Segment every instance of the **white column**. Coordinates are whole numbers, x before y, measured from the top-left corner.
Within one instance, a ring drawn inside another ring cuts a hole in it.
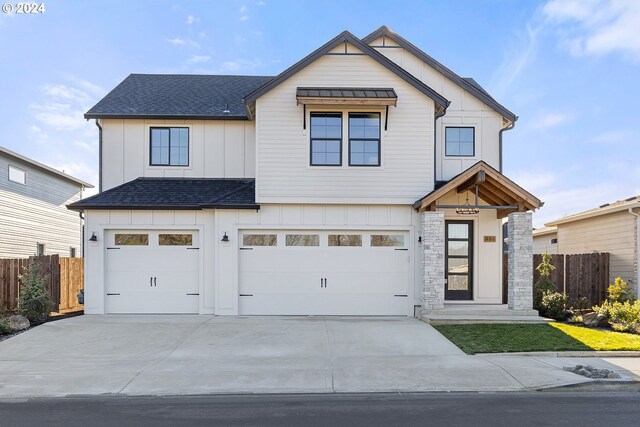
[[[508,215],[508,308],[514,310],[533,310],[533,258],[532,213],[528,212],[516,212]]]
[[[445,279],[444,269],[445,265],[445,227],[444,212],[422,212],[422,233],[423,267],[422,308],[427,310],[440,309],[444,309]]]

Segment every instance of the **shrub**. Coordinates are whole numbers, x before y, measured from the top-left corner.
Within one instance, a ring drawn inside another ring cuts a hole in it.
[[[547,277],[542,277],[539,281],[535,283],[533,288],[534,290],[533,308],[537,310],[544,315],[544,308],[542,305],[542,301],[545,294],[556,292],[556,285]]]
[[[602,306],[595,306],[593,310],[606,316],[612,328],[617,331],[638,333],[640,330],[640,300],[635,301],[613,302],[605,301]]]
[[[5,318],[0,318],[0,335],[2,335],[10,333],[11,331],[10,325],[7,319]]]
[[[544,295],[542,299],[542,308],[545,315],[552,318],[556,320],[565,320],[569,314],[567,308],[567,298],[566,294],[557,292],[551,292]]]
[[[552,256],[546,251],[542,255],[542,260],[540,264],[536,268],[542,278],[549,278],[552,272],[556,268],[551,264]]]
[[[620,277],[614,279],[614,283],[610,284],[607,290],[609,302],[623,302],[632,300],[634,297],[633,293],[627,282]]]
[[[571,312],[576,313],[581,316],[582,314],[590,309],[590,301],[585,297],[578,297],[571,305]]]
[[[583,322],[583,317],[580,315],[572,315],[567,321],[568,323],[577,324],[582,324]]]
[[[52,301],[44,285],[47,276],[42,275],[37,262],[31,262],[25,274],[20,276],[22,282],[18,302],[18,313],[24,316],[34,325],[44,323],[48,317],[52,307]]]

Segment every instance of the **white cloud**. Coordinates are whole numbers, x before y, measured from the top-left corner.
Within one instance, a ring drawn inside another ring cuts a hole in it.
[[[188,64],[201,63],[207,62],[211,60],[211,56],[207,55],[192,55],[187,61]]]
[[[615,130],[613,131],[609,131],[598,134],[591,138],[586,141],[586,142],[594,144],[609,144],[636,142],[639,138],[637,133],[632,131],[626,130]]]
[[[186,20],[186,24],[191,25],[194,23],[199,21],[200,19],[195,17],[191,15],[189,15]]]
[[[239,19],[240,23],[241,22],[249,20],[249,16],[247,15],[242,15]]]
[[[511,46],[506,49],[504,53],[504,57],[502,62],[493,75],[491,81],[491,93],[500,98],[504,96],[510,87],[529,63],[532,61],[537,49],[537,39],[540,28],[534,28],[528,23],[524,32],[516,36]]]
[[[265,6],[266,4],[266,2],[261,0],[256,3],[260,6]]]
[[[243,14],[247,11],[247,7],[244,5],[240,7],[239,11],[242,15]]]
[[[617,52],[634,62],[640,62],[640,0],[549,0],[541,10],[550,24],[558,27],[561,38],[560,44],[568,50],[573,56],[594,55],[603,55]]]
[[[220,67],[221,72],[236,72],[238,71],[249,72],[259,68],[263,66],[263,62],[259,59],[250,60],[244,59],[238,59],[236,60],[223,62]]]
[[[166,41],[174,46],[184,46],[192,48],[198,48],[200,47],[198,43],[190,39],[185,39],[177,37],[172,39],[167,39]]]
[[[570,118],[567,114],[558,112],[552,112],[548,113],[545,113],[541,115],[534,119],[532,124],[535,128],[544,130],[558,126],[567,122]]]

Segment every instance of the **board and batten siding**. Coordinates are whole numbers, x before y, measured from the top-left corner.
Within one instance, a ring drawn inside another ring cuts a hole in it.
[[[597,252],[610,252],[610,283],[618,276],[634,284],[635,289],[637,285],[636,227],[636,218],[625,210],[595,217],[564,223],[558,225],[558,253],[567,254],[575,254]]]
[[[82,190],[80,184],[61,178],[16,158],[0,153],[0,258],[21,258],[36,255],[38,243],[45,244],[45,255],[57,254],[70,257],[70,247],[76,248],[76,256],[82,256],[82,223],[78,213],[67,209],[65,205],[80,200]],[[26,185],[9,181],[8,172],[10,165],[26,172]]]
[[[103,119],[101,123],[103,130],[103,191],[141,177],[184,177],[207,178],[251,178],[255,176],[255,122],[243,120],[194,120],[190,121],[170,120],[128,120]],[[189,127],[189,166],[150,166],[150,127],[172,127]]]
[[[256,103],[257,203],[349,203],[410,204],[433,189],[433,139],[434,101],[429,98],[387,69],[366,55],[325,55],[259,98]],[[394,88],[398,96],[397,107],[389,106],[388,131],[384,130],[384,107],[350,108],[346,106],[319,106],[307,105],[307,130],[303,129],[303,106],[296,103],[296,89],[298,87],[377,87]],[[348,162],[348,111],[381,112],[381,167],[349,167]],[[343,112],[342,166],[310,166],[310,141],[309,114],[316,111]]]
[[[436,130],[437,151],[436,166],[436,180],[448,180],[481,160],[498,169],[500,161],[499,132],[503,126],[503,119],[501,115],[419,58],[387,38],[385,42],[386,47],[382,47],[382,37],[370,43],[370,45],[447,99],[451,102],[444,116],[437,121]],[[445,130],[449,126],[475,127],[475,156],[459,157],[445,156],[444,138]]]

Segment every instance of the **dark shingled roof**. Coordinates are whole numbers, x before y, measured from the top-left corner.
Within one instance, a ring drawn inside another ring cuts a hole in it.
[[[100,118],[148,118],[237,119],[247,119],[243,97],[273,78],[266,76],[197,75],[175,75],[131,74],[85,114],[85,119]],[[227,106],[230,112],[224,113]]]
[[[93,196],[68,205],[68,209],[79,211],[90,209],[130,209],[134,210],[151,209],[180,210],[222,209],[260,209],[255,200],[255,179],[183,178],[139,178]]]
[[[315,88],[307,87],[297,87],[297,97],[330,98],[390,98],[397,99],[397,95],[393,88],[325,88],[319,87]]]

